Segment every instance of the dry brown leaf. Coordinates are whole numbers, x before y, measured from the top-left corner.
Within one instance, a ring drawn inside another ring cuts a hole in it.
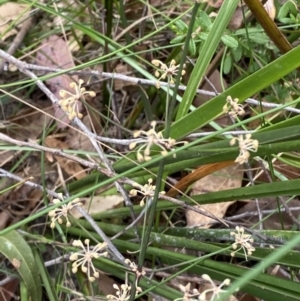
[[[72,161],[69,160],[65,158],[57,156],[54,156],[60,166],[69,176],[73,176],[77,179],[80,179],[85,177],[86,175],[86,171],[81,167],[79,163]],[[46,137],[45,142],[45,144],[49,147],[59,149],[68,149],[71,147],[66,143],[61,141],[53,137]],[[48,156],[45,157],[51,162],[52,157],[51,157],[50,161]]]
[[[94,152],[95,150],[94,146],[93,145],[87,135],[78,130],[74,128],[70,128],[68,131],[66,138],[66,142],[69,146],[71,148],[76,150],[80,150],[88,152]],[[90,121],[88,116],[85,116],[82,121],[85,126],[90,130],[91,130],[91,126]]]
[[[8,211],[4,211],[0,212],[0,230],[2,230],[6,228],[8,224],[8,223],[12,216],[11,215]]]
[[[114,195],[104,196],[98,195],[100,196],[94,196],[91,198],[82,198],[80,199],[83,204],[83,208],[90,214],[94,214],[108,210],[114,208],[124,201],[123,197],[119,195]],[[71,214],[76,218],[80,218],[82,216],[79,212],[79,211],[74,208],[74,209],[71,210]]]
[[[135,85],[137,84],[128,81],[124,81],[119,79],[115,79],[114,82],[114,87],[116,91],[122,90],[124,87],[129,86]],[[130,71],[130,67],[126,64],[119,63],[116,67],[115,70],[115,72],[119,74],[128,75]],[[134,77],[134,74],[129,75],[133,77]]]
[[[214,172],[216,172],[226,167],[234,164],[234,161],[225,161],[221,162],[208,164],[201,166],[195,170],[191,173],[187,175],[177,182],[175,186],[171,187],[171,188],[167,193],[166,195],[170,197],[176,197],[179,192],[184,193],[188,188],[190,186],[200,179],[201,179]]]
[[[43,192],[38,190],[33,187],[24,184],[24,182],[17,182],[8,178],[6,178],[1,181],[0,189],[5,191],[5,188],[10,188],[0,195],[1,210],[3,210],[0,214],[0,228],[4,227],[22,220],[26,216],[30,215],[33,209],[38,205],[42,198]],[[16,175],[20,177],[31,181],[35,183],[41,183],[41,162],[39,156],[33,156],[32,154],[24,164],[22,172],[17,172]],[[56,172],[45,162],[44,170],[45,168],[44,178],[49,189],[52,189],[57,176]]]
[[[67,43],[63,39],[55,35],[53,35],[48,38],[44,40],[41,44],[36,56],[36,63],[39,65],[52,68],[60,68],[67,69],[71,68],[75,66],[72,56]],[[59,92],[62,89],[74,94],[74,90],[70,88],[70,82],[78,82],[78,75],[73,75],[71,79],[71,77],[65,74],[53,78],[45,80],[50,89],[57,99],[61,99]],[[70,121],[64,112],[59,108],[57,107],[55,108],[54,117],[62,121],[57,123],[59,128],[65,128],[70,122]],[[82,105],[79,101],[79,111],[81,111]]]
[[[8,2],[3,4],[0,7],[0,34],[1,36],[4,32],[5,33],[2,37],[3,42],[7,37],[8,37],[17,33],[16,27],[13,26],[8,32],[5,31],[9,29],[11,22],[19,18],[19,19],[17,23],[18,24],[27,18],[26,10],[28,10],[28,5],[26,4],[22,4],[14,2]]]
[[[51,117],[47,115],[53,112],[52,108],[45,108],[50,102],[44,100],[43,107],[37,102],[35,102],[35,107],[40,109],[40,111],[29,109],[22,110],[15,116],[9,120],[10,126],[6,127],[3,131],[5,134],[12,138],[24,141],[24,139],[31,140],[35,141],[40,134],[48,124],[51,120]],[[5,150],[0,152],[0,166],[4,166],[5,164],[9,162],[18,155],[18,151],[9,150]]]
[[[110,295],[115,295],[116,291],[113,287],[113,286],[116,282],[116,281],[107,275],[103,273],[100,272],[100,275],[98,279],[95,280],[98,282],[98,287],[101,292],[101,294],[105,296]]]
[[[191,195],[197,195],[209,192],[219,191],[223,190],[236,188],[241,187],[242,179],[243,175],[243,171],[240,165],[234,164],[223,169],[219,171],[205,177],[197,181],[193,186],[191,191]],[[187,226],[190,227],[199,225],[203,228],[208,228],[211,226],[209,224],[213,221],[212,219],[190,210],[186,211]],[[236,201],[230,201],[230,202],[211,204],[199,205],[195,206],[212,214],[218,218],[222,218],[226,212],[227,208]]]
[[[19,287],[20,279],[16,278],[12,278],[9,282],[4,283],[0,288],[0,300],[3,301],[12,301],[17,299],[19,298],[16,298],[19,291]]]

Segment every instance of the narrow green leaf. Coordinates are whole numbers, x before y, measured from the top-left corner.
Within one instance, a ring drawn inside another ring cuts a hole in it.
[[[171,130],[170,137],[178,140],[188,134],[200,128],[222,114],[222,109],[225,103],[225,99],[229,95],[235,98],[239,98],[241,104],[246,99],[250,97],[286,75],[300,66],[300,46],[298,46],[292,50],[258,71],[252,74],[246,78],[228,89],[223,93],[215,97],[186,116],[177,121],[172,125]],[[191,83],[194,79],[191,75],[190,81]],[[189,92],[189,89],[185,90]]]
[[[187,88],[185,92],[176,117],[176,120],[179,120],[185,116],[188,112],[191,104],[194,98],[196,90],[203,77],[208,66],[211,60],[220,41],[225,29],[227,26],[240,0],[225,0],[220,10],[216,19],[213,24],[212,28],[201,50],[195,66],[189,80]]]
[[[25,284],[30,295],[32,301],[37,301],[41,300],[41,285],[38,273],[33,254],[30,247],[27,243],[19,233],[15,231],[12,231],[0,236],[0,252],[11,262],[18,272],[23,280]]]

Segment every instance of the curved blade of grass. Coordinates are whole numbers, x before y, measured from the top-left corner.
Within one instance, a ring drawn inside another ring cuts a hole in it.
[[[183,96],[182,102],[180,103],[177,115],[176,120],[183,118],[188,112],[191,104],[193,100],[197,89],[199,85],[205,74],[205,72],[214,54],[224,32],[240,0],[225,0],[214,22],[211,30],[201,50],[195,66],[191,75],[190,76],[187,88]]]
[[[226,97],[230,95],[234,98],[238,98],[241,103],[250,97],[286,75],[300,66],[300,46],[297,47],[246,78],[204,104],[186,116],[175,122],[171,127],[170,137],[178,140],[179,139],[200,128],[222,114],[222,109],[225,103]]]
[[[37,301],[41,300],[41,285],[36,264],[31,249],[27,243],[19,233],[15,231],[12,231],[0,236],[0,251],[14,266],[20,275],[24,282],[30,295],[32,301]]]

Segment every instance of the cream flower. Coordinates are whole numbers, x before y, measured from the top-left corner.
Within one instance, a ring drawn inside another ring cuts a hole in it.
[[[155,75],[158,79],[158,83],[157,81],[156,86],[159,90],[160,86],[160,84],[159,82],[162,78],[163,80],[167,77],[170,84],[174,84],[174,79],[173,77],[177,76],[179,67],[179,65],[176,65],[176,62],[173,58],[171,61],[169,66],[168,66],[160,60],[154,59],[153,61],[152,59],[152,64],[157,67],[159,67],[158,70],[155,71]],[[181,75],[181,77],[187,72],[184,70],[182,70]],[[185,68],[185,64],[183,67],[183,69]]]
[[[72,272],[75,273],[78,271],[78,267],[82,266],[81,267],[82,272],[86,273],[88,277],[89,281],[93,282],[95,279],[99,277],[99,273],[95,268],[93,264],[92,260],[100,257],[101,256],[106,257],[108,254],[108,252],[103,250],[108,245],[105,243],[98,243],[97,245],[90,249],[90,243],[89,239],[85,239],[84,244],[79,240],[74,240],[73,242],[73,246],[80,247],[82,250],[82,252],[75,252],[70,255],[70,260],[73,261],[72,266]],[[85,244],[86,246],[83,245]],[[92,271],[92,276],[91,274]]]

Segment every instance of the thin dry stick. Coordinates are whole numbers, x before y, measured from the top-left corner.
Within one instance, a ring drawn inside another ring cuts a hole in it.
[[[33,25],[35,16],[33,15],[30,17],[21,24],[21,28],[14,39],[9,48],[7,51],[10,55],[13,55],[20,46],[22,43],[27,33],[31,28]],[[5,66],[5,61],[1,61],[0,64],[0,74],[2,73]]]
[[[227,222],[227,220],[229,221],[246,218],[256,216],[260,215],[259,214],[259,212],[255,211],[251,211],[253,212],[245,212],[241,214],[229,217],[224,218]],[[264,215],[262,216],[272,214],[280,212],[284,212],[286,211],[285,208],[280,208],[280,211],[277,209],[261,210],[261,214]],[[288,209],[291,211],[300,211],[300,207],[292,207]],[[215,223],[214,221],[213,223]]]
[[[88,161],[83,159],[79,157],[74,156],[64,152],[63,150],[55,149],[43,146],[33,142],[26,142],[11,138],[8,136],[4,134],[0,133],[0,139],[1,141],[5,141],[22,147],[26,146],[35,149],[51,153],[56,156],[63,157],[69,160],[71,160],[91,169],[96,170],[108,176],[108,177],[112,177],[115,176],[115,173],[112,173],[106,169],[100,167],[99,164]]]
[[[91,75],[102,77],[106,79],[110,78],[113,79],[119,79],[124,81],[131,82],[137,84],[143,84],[147,85],[156,86],[157,81],[153,80],[149,80],[140,78],[127,76],[122,74],[96,71],[78,70],[70,70],[66,69],[54,68],[45,67],[33,64],[28,64],[19,60],[19,66],[24,69],[40,71],[45,72],[58,72],[68,74]],[[248,98],[245,103],[262,106],[268,108],[277,108],[281,106],[280,104],[269,103],[265,102],[258,101],[252,98]],[[12,59],[16,60],[15,58],[10,56],[6,53],[0,49],[0,55],[4,60],[16,65]],[[217,93],[201,89],[197,89],[196,92],[199,94],[206,95],[214,97],[219,94]],[[299,114],[300,114],[300,110],[292,107],[286,107],[281,109]],[[166,82],[159,82],[160,86],[170,86],[171,88],[175,85],[170,85]],[[183,91],[187,90],[185,85],[179,85],[178,89]]]

